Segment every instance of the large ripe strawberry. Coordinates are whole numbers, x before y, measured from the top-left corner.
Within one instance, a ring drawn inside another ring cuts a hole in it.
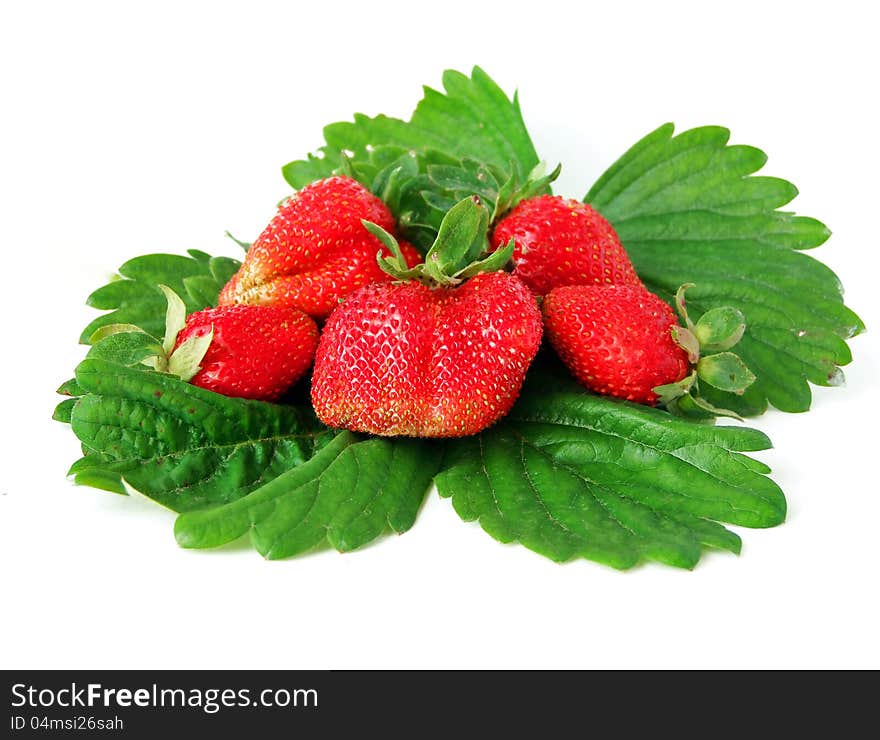
[[[312,183],[283,202],[274,218],[251,246],[240,269],[220,293],[220,305],[244,304],[285,306],[299,309],[318,319],[325,319],[344,297],[364,284],[392,279],[377,266],[376,254],[384,249],[380,241],[363,226],[362,219],[375,223],[387,231],[394,231],[394,220],[388,208],[357,181],[345,176],[336,176]],[[409,267],[416,265],[421,259],[414,247],[403,242],[401,248]]]
[[[570,285],[603,284],[642,285],[612,225],[589,205],[557,196],[543,195],[522,201],[495,226],[491,242],[496,249],[514,240],[513,260],[516,274],[538,295],[547,295],[553,288]]]
[[[305,373],[312,363],[318,340],[318,330],[314,321],[302,311],[285,307],[240,305],[210,308],[190,315],[176,339],[175,348],[181,348],[188,340],[213,335],[191,383],[227,396],[272,401],[278,398]]]
[[[433,437],[463,436],[479,432],[506,414],[517,397],[526,372],[540,344],[542,330],[540,314],[533,296],[518,278],[502,271],[477,275],[457,287],[429,287],[417,281],[368,285],[349,297],[330,317],[323,331],[316,357],[311,396],[317,416],[327,425],[376,434]]]
[[[408,271],[398,255],[396,265],[384,262],[403,282],[368,285],[350,296],[327,320],[317,351],[312,383],[312,402],[319,419],[331,426],[388,436],[453,437],[477,433],[505,415],[517,397],[526,372],[540,345],[542,326],[536,299],[518,278],[506,272],[479,272],[494,267],[497,260],[473,264],[486,244],[488,216],[484,207],[467,198],[449,212],[423,267]],[[382,235],[396,253],[391,235]],[[510,258],[508,249],[498,264]]]
[[[671,410],[690,411],[695,405],[700,413],[734,415],[707,403],[698,393],[699,379],[726,392],[742,393],[755,378],[736,355],[726,351],[740,339],[745,327],[742,314],[733,308],[719,307],[706,312],[695,325],[685,311],[684,291],[691,285],[682,286],[677,296],[677,304],[686,323],[680,327],[670,306],[640,285],[580,285],[555,288],[543,299],[542,308],[547,338],[578,381],[595,392],[646,404],[662,402]]]

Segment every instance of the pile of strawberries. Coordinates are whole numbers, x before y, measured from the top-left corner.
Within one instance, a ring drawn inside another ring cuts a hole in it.
[[[611,224],[587,204],[548,195],[524,199],[482,236],[483,255],[472,263],[446,262],[429,252],[426,263],[412,245],[395,238],[395,220],[383,202],[352,178],[337,176],[313,183],[286,200],[248,252],[240,269],[220,293],[219,306],[190,315],[176,341],[177,349],[200,337],[209,343],[191,383],[226,395],[276,401],[313,366],[311,396],[316,415],[328,426],[381,435],[448,437],[475,434],[503,417],[513,405],[546,329],[548,339],[578,381],[594,391],[648,404],[665,400],[654,388],[686,383],[698,352],[692,332],[678,325],[671,307],[644,288]],[[506,249],[513,253],[503,269],[486,255]],[[458,233],[441,228],[441,238],[454,241]]]

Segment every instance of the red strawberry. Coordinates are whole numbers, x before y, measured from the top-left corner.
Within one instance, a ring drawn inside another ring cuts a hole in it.
[[[195,385],[229,396],[271,401],[279,397],[304,374],[311,364],[318,341],[317,325],[309,316],[295,309],[272,306],[254,306],[242,305],[207,309],[190,315],[176,339],[175,348],[179,348],[186,340],[207,335],[213,330],[213,337],[203,357],[199,362],[200,368],[190,380]]]
[[[513,239],[515,243],[513,257],[516,273],[536,295],[547,295],[553,288],[569,285],[603,284],[642,285],[616,233],[610,223],[589,205],[557,196],[544,195],[524,200],[497,224],[492,235],[491,245],[496,249]]]
[[[545,326],[549,340],[577,380],[595,392],[643,403],[655,404],[660,396],[652,390],[657,386],[674,383],[684,379],[690,367],[687,353],[673,339],[672,328],[678,326],[675,315],[666,303],[640,286],[624,285],[581,285],[555,288],[545,297],[542,306]]]
[[[250,248],[240,269],[220,293],[219,305],[243,304],[276,305],[297,308],[318,319],[326,318],[341,299],[361,286],[371,282],[392,280],[377,266],[376,255],[381,251],[388,254],[379,240],[364,228],[362,219],[376,223],[386,230],[394,230],[394,220],[387,207],[358,182],[348,177],[336,176],[310,184],[285,201],[274,218]],[[403,241],[401,248],[410,268],[422,260],[415,248]]]
[[[505,415],[517,397],[526,372],[541,342],[541,316],[534,298],[521,280],[505,272],[479,273],[458,287],[429,287],[417,281],[368,285],[350,296],[331,316],[324,328],[317,351],[312,383],[312,401],[319,419],[331,426],[389,436],[454,437],[477,433]]]

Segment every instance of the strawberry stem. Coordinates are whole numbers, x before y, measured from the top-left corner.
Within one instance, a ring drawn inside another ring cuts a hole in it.
[[[396,238],[374,223],[363,221],[364,226],[391,252],[391,256],[377,254],[377,261],[381,269],[399,280],[418,280],[431,286],[453,286],[479,273],[503,270],[513,255],[513,241],[497,251],[490,251],[488,237],[490,219],[489,212],[475,195],[461,200],[449,210],[440,225],[436,239],[426,255],[424,263],[412,268],[408,268]]]

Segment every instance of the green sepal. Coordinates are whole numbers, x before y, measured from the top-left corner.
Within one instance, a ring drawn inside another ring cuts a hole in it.
[[[373,222],[362,220],[364,227],[379,240],[391,253],[390,257],[382,254],[381,249],[377,254],[377,263],[383,271],[399,280],[420,279],[421,271],[416,268],[409,268],[405,258],[395,237]]]
[[[512,238],[507,245],[492,252],[486,257],[480,260],[473,262],[468,266],[455,274],[454,277],[461,280],[467,279],[484,272],[494,272],[502,270],[509,264],[512,258],[515,244]]]
[[[733,410],[719,407],[707,400],[701,392],[699,379],[716,389],[742,395],[755,379],[754,375],[737,355],[727,351],[718,353],[719,348],[728,349],[736,344],[745,332],[745,318],[739,310],[728,306],[718,307],[708,311],[694,324],[688,313],[685,294],[695,284],[685,283],[679,287],[674,296],[675,307],[686,326],[673,325],[670,330],[674,342],[685,351],[692,369],[690,374],[682,381],[658,386],[652,390],[658,395],[658,402],[671,412],[680,415],[699,418],[725,416],[742,420],[741,416]]]
[[[210,331],[202,335],[189,337],[175,350],[168,360],[168,371],[187,383],[194,377],[201,368],[200,364],[213,340],[214,332],[213,326]]]
[[[745,319],[741,311],[728,305],[711,309],[702,315],[695,325],[693,332],[704,353],[709,353],[725,351],[737,344],[744,334],[746,326]]]
[[[697,377],[695,370],[683,379],[674,383],[665,384],[657,386],[652,389],[659,397],[659,403],[667,406],[677,399],[689,393],[695,384]]]
[[[729,351],[702,357],[697,364],[697,372],[699,379],[721,390],[741,395],[749,385],[755,381],[755,376],[738,356]]]
[[[701,408],[696,402],[695,398],[687,393],[665,404],[664,408],[674,416],[688,419],[693,422],[710,425],[714,424],[717,415],[709,412]]]
[[[456,274],[466,268],[488,250],[488,239],[489,213],[479,200],[473,197],[466,197],[457,203],[446,215],[441,223],[436,240],[426,255],[425,264],[426,275],[442,285]]]
[[[253,243],[251,243],[240,240],[233,235],[227,230],[224,233],[225,236],[237,244],[238,246],[242,248],[244,252],[248,252]]]
[[[685,295],[688,289],[695,287],[695,284],[689,282],[680,285],[675,294],[674,300],[676,309],[685,324],[686,328],[693,332],[695,327],[688,314]]]
[[[723,416],[735,419],[739,421],[745,421],[740,415],[731,410],[718,407],[710,403],[702,395],[690,395],[686,397],[688,401],[711,417]]]
[[[165,338],[160,340],[152,336],[139,327],[131,324],[115,324],[102,327],[90,336],[91,347],[86,357],[94,359],[102,359],[128,367],[144,366],[159,372],[168,372],[187,382],[200,370],[200,365],[213,339],[213,330],[201,336],[190,337],[175,349],[177,338],[186,323],[186,306],[174,290],[164,285],[159,285],[167,300]]]
[[[166,355],[170,355],[174,348],[178,334],[185,327],[186,321],[186,307],[184,303],[181,299],[172,289],[165,285],[159,284],[158,286],[165,296],[167,302],[163,348]]]
[[[699,341],[695,335],[690,329],[675,325],[670,328],[673,339],[687,354],[690,364],[696,364],[699,360],[701,350],[701,346]]]
[[[370,187],[371,191],[384,202],[393,213],[401,213],[405,196],[404,184],[408,183],[419,174],[418,162],[414,153],[407,151],[396,158],[376,173]]]
[[[377,254],[377,262],[382,270],[399,280],[417,280],[433,286],[453,286],[479,273],[501,270],[508,264],[513,252],[513,241],[502,249],[490,253],[488,240],[489,212],[478,198],[469,196],[463,199],[450,208],[440,225],[436,239],[426,254],[425,262],[413,268],[408,267],[396,239],[379,226],[364,220],[363,225],[391,251],[392,257]]]
[[[560,175],[562,167],[560,162],[551,172],[547,174],[547,164],[542,160],[531,170],[522,186],[516,189],[515,176],[511,176],[510,180],[503,185],[496,200],[491,220],[494,223],[508,211],[515,207],[522,201],[549,192],[549,187]]]

